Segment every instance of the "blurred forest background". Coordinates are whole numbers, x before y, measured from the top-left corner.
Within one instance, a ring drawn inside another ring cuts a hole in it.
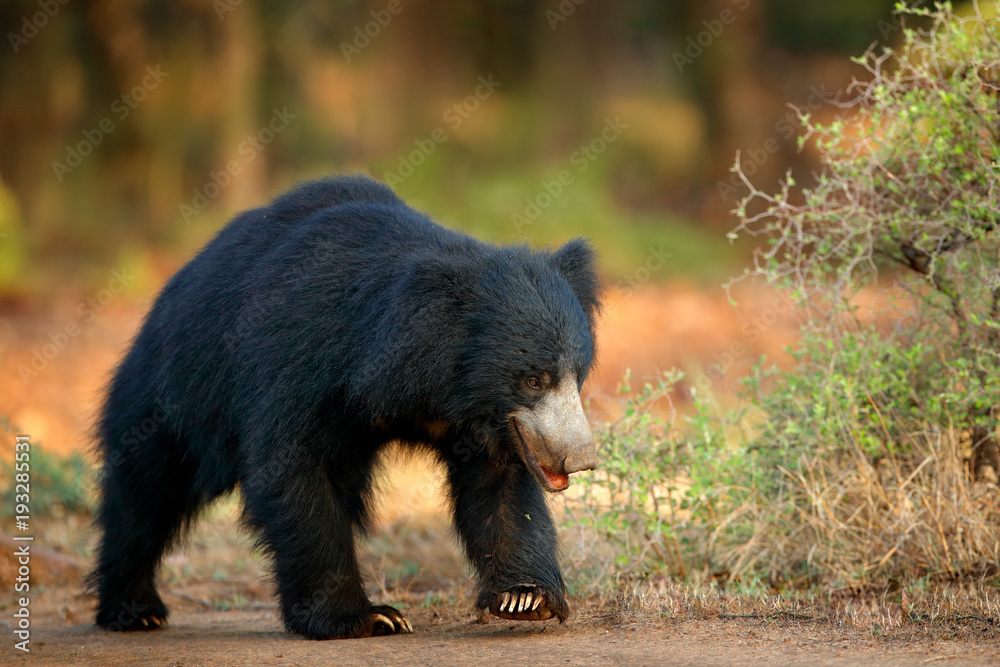
[[[592,236],[602,252],[609,279],[620,279],[643,262],[648,245],[665,243],[673,258],[656,279],[683,278],[719,284],[733,258],[720,238],[739,193],[728,188],[735,151],[759,158],[758,178],[776,180],[789,166],[808,167],[810,155],[798,153],[790,104],[830,114],[822,99],[842,93],[855,72],[847,57],[899,36],[890,0],[745,0],[601,2],[597,0],[372,1],[162,0],[30,1],[0,3],[6,43],[0,53],[0,158],[3,291],[35,299],[69,283],[94,288],[109,269],[127,264],[143,277],[129,289],[144,293],[159,286],[159,261],[176,266],[238,210],[263,203],[298,179],[347,170],[362,170],[384,179],[423,146],[424,157],[396,187],[404,197],[450,224],[499,241],[555,242],[578,233]],[[570,169],[575,180],[531,225],[512,222],[562,169]],[[599,138],[607,120],[620,120],[619,135],[581,171],[573,152]],[[211,186],[234,160],[239,170],[217,191]],[[435,127],[446,137],[426,150]]]
[[[20,0],[0,3],[5,43],[0,53],[0,366],[7,388],[0,396],[0,414],[63,450],[82,448],[104,382],[158,290],[236,211],[262,204],[298,180],[343,171],[363,171],[390,182],[403,198],[442,222],[494,241],[554,245],[581,234],[595,241],[609,291],[600,365],[591,394],[612,394],[626,368],[645,380],[672,366],[744,370],[760,353],[779,354],[791,334],[775,321],[772,295],[746,295],[747,314],[735,315],[718,286],[748,262],[749,250],[726,240],[742,190],[730,169],[737,150],[757,183],[773,184],[790,168],[807,180],[816,155],[797,146],[798,122],[790,104],[831,120],[858,69],[849,59],[874,44],[890,44],[902,37],[892,0],[708,0],[704,2],[564,0],[318,0],[290,3],[261,0]],[[773,316],[747,333],[751,315],[763,311]],[[733,341],[741,342],[741,357],[730,364]]]

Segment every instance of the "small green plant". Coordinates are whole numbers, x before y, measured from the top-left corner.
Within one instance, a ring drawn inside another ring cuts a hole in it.
[[[698,395],[694,399],[695,413],[679,421],[671,396],[684,385],[681,371],[667,372],[656,384],[646,384],[638,391],[633,391],[629,374],[622,380],[623,410],[620,418],[603,426],[595,433],[600,444],[601,466],[591,475],[580,478],[581,493],[567,504],[567,531],[580,531],[572,561],[571,593],[580,594],[626,581],[658,576],[688,577],[692,568],[710,570],[715,559],[713,531],[743,494],[736,485],[745,450],[726,442],[726,425],[738,422],[739,415],[727,414],[721,419],[713,414],[714,406]]]
[[[34,445],[31,450],[30,467],[30,510],[33,517],[45,516],[60,512],[73,512],[88,511],[92,504],[92,496],[89,485],[92,473],[91,467],[80,453],[75,452],[65,457],[51,453],[42,446]],[[2,500],[3,515],[7,517],[13,516],[15,505],[14,469],[11,461],[0,461],[0,496]]]

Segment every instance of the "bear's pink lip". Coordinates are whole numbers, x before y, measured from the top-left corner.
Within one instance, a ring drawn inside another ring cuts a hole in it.
[[[569,485],[569,476],[565,474],[559,474],[550,471],[540,464],[527,442],[519,422],[515,417],[511,417],[512,424],[520,442],[522,458],[545,491],[552,493],[564,491]]]

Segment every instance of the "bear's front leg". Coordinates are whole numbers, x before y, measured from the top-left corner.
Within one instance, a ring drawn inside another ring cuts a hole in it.
[[[454,517],[456,528],[480,577],[477,607],[499,617],[515,620],[538,621],[556,617],[563,622],[569,615],[563,580],[556,558],[557,538],[544,498],[544,493],[532,475],[520,461],[499,465],[483,457],[468,461],[448,461],[448,469],[454,503]]]
[[[353,525],[357,520],[348,504],[338,499],[322,466],[301,467],[295,470],[280,470],[273,461],[243,485],[248,523],[261,530],[261,542],[273,555],[282,618],[287,629],[311,639],[354,638],[413,632],[410,622],[393,607],[372,605],[365,594],[354,549]]]

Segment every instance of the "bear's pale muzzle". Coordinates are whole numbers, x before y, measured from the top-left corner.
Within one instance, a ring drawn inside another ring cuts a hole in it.
[[[517,410],[512,416],[513,425],[521,445],[521,455],[544,489],[551,492],[562,491],[569,486],[568,475],[579,471],[595,469],[597,464],[596,451],[593,435],[583,410],[575,376],[567,373],[556,387],[552,388],[533,408]]]

